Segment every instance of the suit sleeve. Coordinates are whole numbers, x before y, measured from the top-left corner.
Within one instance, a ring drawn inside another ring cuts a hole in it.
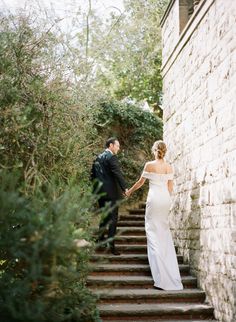
[[[114,154],[110,159],[109,161],[110,169],[112,173],[116,179],[122,190],[125,191],[127,187],[126,181],[124,179],[122,172],[121,172],[117,157]]]

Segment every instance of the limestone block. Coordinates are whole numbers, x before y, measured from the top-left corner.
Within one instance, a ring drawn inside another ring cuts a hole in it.
[[[211,204],[210,203],[210,193],[208,187],[204,187],[204,186],[200,188],[199,206],[203,206]]]
[[[231,264],[232,268],[236,269],[236,255],[232,255],[231,258]]]
[[[230,244],[230,253],[232,256],[236,255],[236,242],[234,242]]]
[[[179,28],[178,1],[175,1],[164,24],[162,28],[162,33],[163,51],[163,55],[164,57],[168,57],[176,44],[178,41],[179,32]]]
[[[233,230],[236,229],[236,204],[234,203],[235,204],[231,204],[230,214],[231,222],[231,226]]]
[[[236,149],[236,143],[234,138],[232,138],[232,139],[226,142],[223,147],[223,153],[226,154],[230,152],[234,152]]]
[[[189,244],[189,249],[192,250],[200,250],[201,248],[200,241],[198,240],[191,240],[191,242]]]
[[[168,72],[165,71],[163,104],[164,110],[164,119],[167,123],[164,127],[164,136],[168,144],[168,157],[173,162],[175,169],[175,193],[170,215],[170,220],[179,249],[185,260],[189,260],[193,271],[198,275],[201,285],[207,291],[207,300],[214,305],[217,318],[222,322],[233,322],[236,318],[234,306],[236,295],[235,275],[236,267],[236,132],[236,110],[235,106],[236,80],[236,40],[233,27],[236,23],[236,7],[234,1],[217,0],[213,2],[209,9],[175,58]],[[172,23],[169,19],[169,31],[167,45],[163,52],[165,62],[170,54],[170,44]]]
[[[188,239],[188,240],[192,241],[190,240],[195,240],[199,239],[200,231],[199,229],[189,228],[191,229],[187,230],[187,234],[186,235]]]
[[[231,180],[229,179],[225,179],[227,180],[224,180],[221,187],[222,187],[222,202],[225,203],[229,203],[233,201],[232,199],[231,190],[232,192],[231,184]]]

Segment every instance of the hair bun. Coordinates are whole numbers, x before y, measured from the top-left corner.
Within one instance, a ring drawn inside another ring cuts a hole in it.
[[[153,154],[154,152],[155,157],[159,159],[163,159],[165,155],[167,150],[166,145],[163,141],[159,140],[159,141],[154,142],[152,149]]]

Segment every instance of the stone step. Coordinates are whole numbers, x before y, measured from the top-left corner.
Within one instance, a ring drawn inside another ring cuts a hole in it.
[[[124,235],[130,235],[134,236],[132,235],[139,236],[146,236],[144,225],[142,226],[144,227],[117,227],[117,236]]]
[[[123,275],[129,276],[127,275],[133,276],[131,275],[147,276],[151,276],[150,266],[147,264],[135,264],[131,265],[127,264],[97,264],[91,266],[92,271],[91,275],[95,276],[99,276],[106,275],[104,276],[113,275],[120,275],[125,276]],[[181,276],[185,276],[189,274],[189,265],[181,264],[179,266]]]
[[[129,244],[130,246],[133,245],[140,245],[145,246],[147,245],[147,241],[146,236],[133,236],[129,235],[131,236],[116,236],[115,239],[115,245],[122,245]],[[178,248],[175,244],[175,249],[176,253],[178,252]]]
[[[140,209],[139,208],[133,209],[130,208],[130,209],[125,210],[121,212],[119,212],[119,219],[122,216],[130,216],[134,218],[135,217],[139,218],[143,218],[144,220],[145,216],[145,210],[144,208]],[[137,210],[137,213],[134,212]]]
[[[139,238],[140,237],[145,237],[146,239],[146,235],[144,223],[140,226],[135,227],[135,225],[131,226],[120,226],[118,221],[117,225],[117,229],[116,233],[115,238],[122,236],[130,237],[128,236],[136,237],[137,241]],[[95,230],[93,234],[95,239],[99,235],[99,231],[97,230]],[[104,232],[106,238],[108,233],[107,229]]]
[[[117,227],[144,227],[144,220],[140,221],[142,220],[134,220],[136,221],[132,220],[134,221],[130,220],[125,220],[127,221],[120,221],[117,223]]]
[[[134,215],[140,214],[144,215],[145,213],[145,209],[140,208],[142,209],[137,208],[135,209],[130,209],[128,210],[129,214],[136,214]]]
[[[146,207],[146,202],[141,202],[138,207],[140,209],[145,209]]]
[[[97,262],[101,263],[102,262],[111,263],[130,264],[148,264],[148,259],[147,254],[121,254],[120,256],[116,256],[111,254],[101,254],[96,254],[91,257],[92,262]],[[178,254],[177,255],[177,259],[179,264],[183,264],[183,256]]]
[[[134,276],[116,276],[118,275],[110,276],[91,276],[91,274],[88,278],[87,283],[89,287],[96,288],[113,288],[111,289],[118,288],[134,288],[132,289],[141,288],[147,288],[145,289],[153,288],[153,281],[152,277],[146,276],[141,276],[143,277],[132,275]],[[184,288],[195,288],[197,285],[197,280],[195,277],[189,276],[182,276],[182,281]]]
[[[123,214],[119,216],[119,221],[127,221],[125,220],[132,221],[143,221],[144,223],[145,219],[144,215],[135,215],[127,214]]]
[[[122,254],[147,254],[147,245],[143,245],[127,244],[116,244],[116,247],[118,251]],[[96,250],[97,253],[109,253],[109,249],[98,247]]]
[[[155,289],[128,289],[116,289],[112,290],[102,289],[96,291],[95,294],[98,295],[100,304],[117,303],[133,303],[137,304],[150,303],[174,303],[178,302],[191,303],[203,303],[205,300],[205,292],[197,289],[186,289],[179,291],[163,291]]]
[[[117,256],[111,254],[108,249],[97,249],[92,258],[91,268],[91,272],[87,280],[87,285],[98,297],[98,306],[102,321],[120,322],[123,321],[144,321],[167,321],[171,322],[184,321],[200,322],[214,320],[213,308],[205,303],[205,292],[201,290],[197,289],[197,279],[189,275],[190,271],[189,265],[183,264],[183,256],[177,254],[177,258],[184,290],[178,291],[163,291],[154,288],[147,255],[147,245],[145,229],[145,203],[140,203],[136,209],[128,209],[128,213],[124,212],[119,214],[115,244],[121,255]]]
[[[112,321],[116,320],[119,315],[119,320],[128,321],[134,321],[155,319],[155,321],[171,319],[181,319],[185,320],[190,319],[200,319],[213,318],[213,308],[209,305],[205,304],[191,303],[192,304],[184,303],[164,303],[156,304],[150,303],[152,304],[115,304],[117,305],[107,304],[108,305],[101,304],[98,306],[100,313],[100,315],[103,321]]]
[[[181,320],[179,319],[173,320],[171,319],[165,320],[162,319],[157,321],[162,322],[185,322],[183,321],[192,322],[220,322],[213,319],[214,318],[207,319],[201,320],[203,319],[186,319],[188,320],[182,318]],[[147,321],[147,319],[145,320],[141,317],[137,320],[138,319],[133,320],[131,316],[131,319],[120,320],[120,319],[118,320],[115,318],[109,321],[116,322],[132,321],[135,322],[147,322],[145,321],[152,322],[156,322],[157,320],[150,317],[149,316]]]
[[[128,244],[126,243],[133,244],[138,245],[138,244],[142,245],[146,245],[147,239],[146,241],[146,236],[131,236],[133,235],[127,236],[123,235],[121,236],[117,236],[115,237],[115,241],[116,245],[121,244]]]
[[[131,245],[119,244],[121,245],[117,244],[116,243],[116,247],[118,251],[122,254],[147,254],[147,246],[145,245],[134,245],[136,244]],[[96,251],[96,253],[109,253],[109,249],[99,248],[97,248]]]

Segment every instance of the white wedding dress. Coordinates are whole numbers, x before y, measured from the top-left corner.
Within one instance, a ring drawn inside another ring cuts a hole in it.
[[[168,180],[173,180],[173,173],[165,174],[160,174],[152,172],[148,172],[144,171],[141,176],[149,180],[149,190],[147,198],[145,217],[145,227],[147,239],[147,246],[148,258],[152,275],[154,282],[154,286],[167,290],[182,290],[183,286],[181,280],[176,254],[168,222],[168,216],[171,200],[167,185]]]

